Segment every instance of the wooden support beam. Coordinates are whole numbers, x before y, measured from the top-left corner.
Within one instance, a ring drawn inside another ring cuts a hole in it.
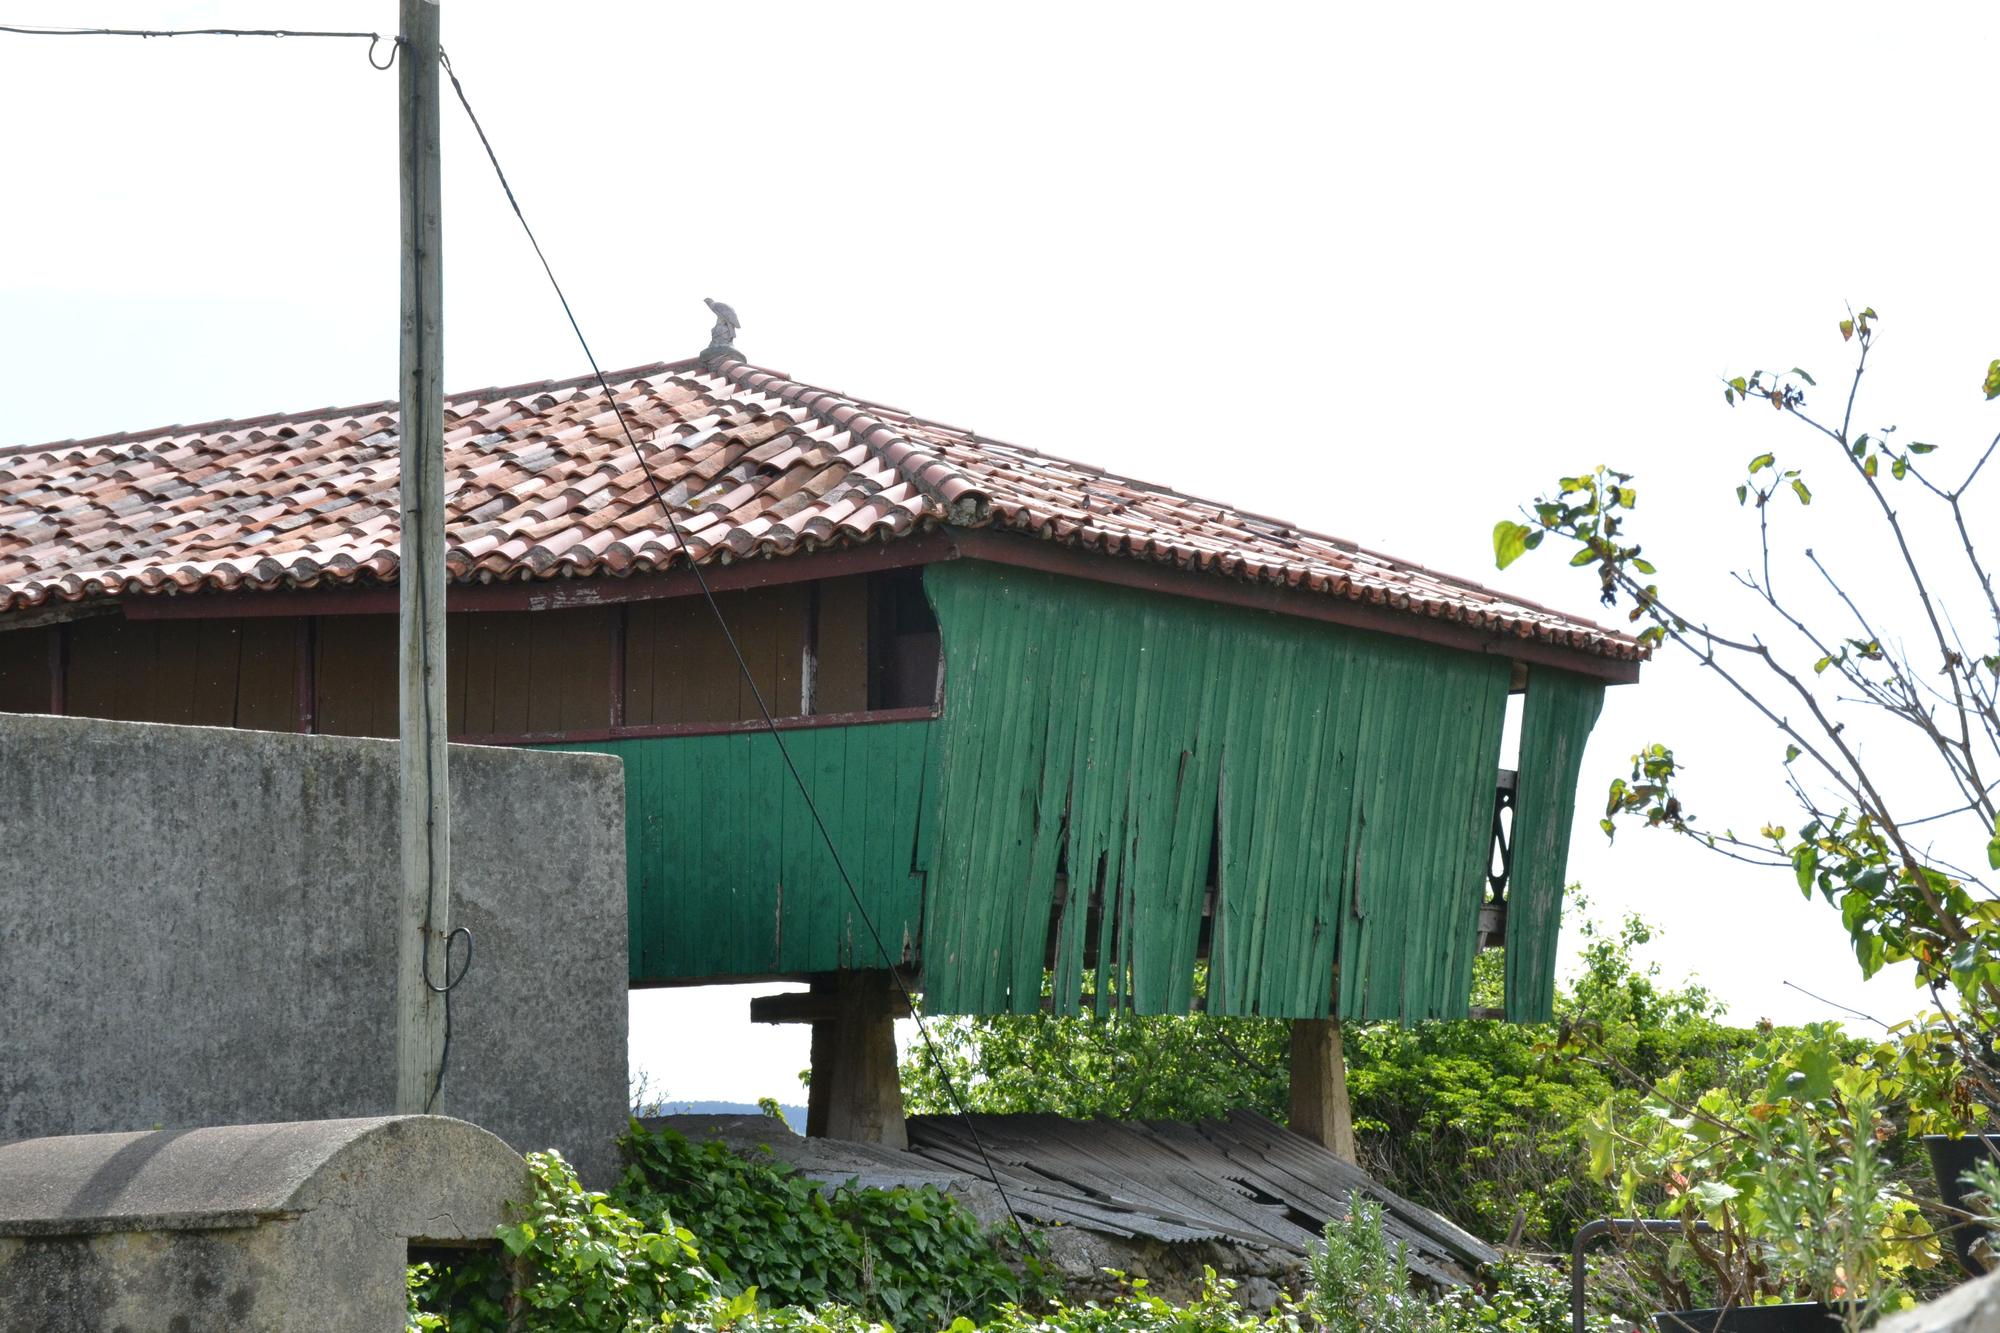
[[[121,607],[116,602],[54,602],[35,608],[12,612],[0,617],[0,633],[69,623],[120,613]]]
[[[1343,1161],[1355,1163],[1357,1159],[1344,1063],[1341,1025],[1338,1019],[1301,1019],[1292,1021],[1289,1116],[1290,1130],[1323,1146]]]
[[[806,992],[796,992],[754,997],[750,1002],[750,1018],[752,1022],[769,1024],[824,1023],[837,1022],[843,1011],[840,996],[834,988],[816,989]],[[887,1011],[891,1020],[910,1017],[912,1012],[907,997],[897,988],[892,987],[887,998]]]
[[[398,610],[397,590],[378,587],[329,587],[308,589],[210,591],[132,596],[117,603],[128,619],[199,619],[220,617],[374,615]],[[472,613],[574,609],[700,595],[701,587],[690,571],[680,568],[666,573],[615,577],[520,579],[487,584],[454,585],[448,589],[448,611]],[[938,533],[925,534],[831,551],[733,561],[708,566],[705,577],[712,592],[741,591],[903,568],[957,558],[958,552]]]
[[[812,993],[802,996],[769,997],[831,1005],[832,1018],[813,1022],[807,1135],[875,1144],[901,1150],[908,1146],[897,1065],[894,1024],[902,997],[887,970],[842,971],[832,979],[815,982]],[[761,1021],[813,1021],[807,1019]]]

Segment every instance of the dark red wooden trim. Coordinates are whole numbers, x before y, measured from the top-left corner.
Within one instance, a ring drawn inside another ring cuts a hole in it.
[[[500,746],[594,742],[612,740],[707,736],[766,731],[766,724],[761,720],[704,723],[660,724],[610,727],[601,729],[545,733],[506,734],[450,737],[454,743]],[[809,730],[830,727],[856,726],[936,719],[940,711],[931,707],[906,708],[777,718],[774,724],[779,731]]]
[[[1535,664],[1550,666],[1616,683],[1637,682],[1640,664],[1508,635],[1495,634],[1459,624],[1358,604],[1337,596],[1258,584],[1162,566],[1128,556],[1107,556],[1083,552],[1041,539],[977,529],[952,529],[951,540],[965,557],[1197,600],[1237,606],[1337,624]]]
[[[705,569],[710,588],[721,593],[928,564],[964,556],[1202,601],[1239,606],[1373,631],[1570,671],[1620,684],[1639,680],[1640,663],[1353,602],[1344,598],[1186,571],[1131,557],[1090,554],[1037,538],[989,530],[953,528],[842,550],[742,561]],[[399,609],[395,587],[359,589],[245,591],[136,596],[120,602],[126,618],[137,620],[296,615],[393,614]],[[460,612],[546,610],[609,605],[699,594],[700,588],[691,572],[678,570],[662,574],[546,580],[453,586],[448,593],[448,610]]]
[[[684,569],[659,574],[570,578],[450,586],[446,610],[456,612],[538,611],[610,605],[700,594],[700,587],[692,573]],[[394,614],[400,609],[394,585],[361,589],[238,591],[137,595],[120,602],[127,619],[137,620],[309,615]],[[838,550],[748,560],[703,567],[709,587],[716,592],[744,590],[919,565],[956,557],[956,549],[939,533],[925,534]]]

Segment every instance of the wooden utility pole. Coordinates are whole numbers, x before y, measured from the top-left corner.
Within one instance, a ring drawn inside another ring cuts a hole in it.
[[[399,67],[401,215],[400,488],[400,836],[402,877],[398,917],[399,963],[397,999],[397,1113],[438,1112],[440,1068],[445,1040],[445,998],[432,988],[448,981],[450,850],[445,703],[445,591],[442,430],[439,96],[439,0],[401,0]]]

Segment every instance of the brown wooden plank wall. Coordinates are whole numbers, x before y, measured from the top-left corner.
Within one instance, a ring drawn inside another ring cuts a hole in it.
[[[297,731],[295,682],[297,639],[294,621],[256,618],[177,621],[128,621],[116,616],[77,621],[67,626],[66,712],[75,715],[121,720]]]
[[[447,715],[453,736],[537,735],[603,729],[610,721],[611,665],[621,608],[601,607],[542,612],[459,614],[448,617]]]
[[[321,734],[382,737],[396,737],[399,727],[399,702],[397,692],[398,623],[396,616],[354,616],[317,617],[314,628],[314,729]]]
[[[869,708],[869,581],[866,576],[852,576],[819,582],[816,624],[817,654],[816,712],[831,714],[861,712]]]
[[[52,695],[52,650],[57,630],[53,625],[31,629],[0,632],[0,712],[45,713],[49,711]]]
[[[314,730],[324,734],[394,737],[398,728],[396,616],[378,615],[131,620],[113,614],[54,627],[0,632],[0,711],[49,712],[56,635],[68,635],[65,711],[82,716],[293,731],[301,727],[300,689],[308,689]],[[755,702],[705,602],[697,597],[545,611],[455,613],[448,618],[448,720],[454,738],[526,738],[601,731],[614,724],[612,692],[622,684],[623,725],[724,723],[757,719]],[[867,575],[721,594],[717,600],[775,717],[801,715],[805,646],[816,633],[818,656],[815,713],[860,713],[870,706],[870,626],[875,597]]]
[[[706,603],[697,597],[630,604],[626,631],[625,724],[634,726],[748,720],[758,717],[755,702]],[[800,714],[802,666],[811,601],[810,585],[783,586],[717,595],[717,602],[774,717]]]

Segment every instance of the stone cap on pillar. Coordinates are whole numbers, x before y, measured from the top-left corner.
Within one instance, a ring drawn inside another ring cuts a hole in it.
[[[506,1205],[531,1196],[525,1160],[498,1137],[471,1123],[443,1116],[386,1116],[39,1138],[0,1144],[0,1236],[71,1236],[152,1230],[189,1231],[249,1228],[330,1205],[357,1210],[375,1233],[446,1242],[490,1240]]]

